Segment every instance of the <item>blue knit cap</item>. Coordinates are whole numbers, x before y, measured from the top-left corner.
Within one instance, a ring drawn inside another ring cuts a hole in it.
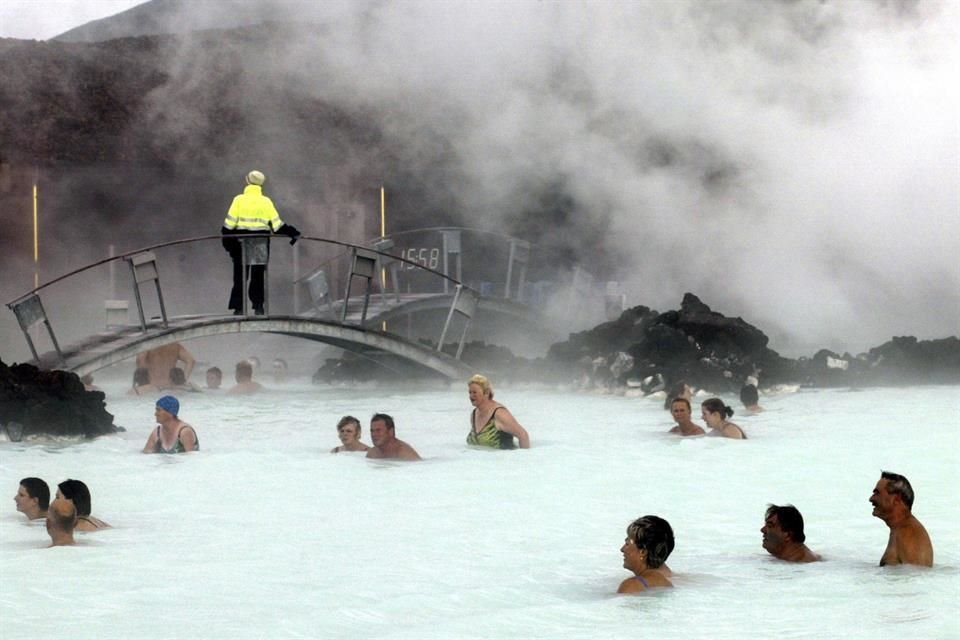
[[[162,397],[157,401],[156,406],[166,411],[175,417],[177,417],[179,410],[179,401],[174,396],[168,395]]]

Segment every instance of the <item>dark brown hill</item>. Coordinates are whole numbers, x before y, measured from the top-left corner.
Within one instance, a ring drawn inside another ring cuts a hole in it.
[[[91,21],[61,34],[55,38],[63,42],[95,42],[127,37],[151,35],[177,34],[208,29],[222,29],[253,25],[272,20],[284,20],[285,9],[292,14],[303,7],[284,0],[274,0],[254,2],[247,0],[221,0],[201,2],[194,0],[150,0],[107,18]]]
[[[224,155],[272,155],[328,165],[337,155],[338,145],[368,149],[375,158],[379,134],[375,125],[354,110],[350,115],[312,96],[280,65],[261,55],[251,65],[251,51],[279,50],[292,38],[321,38],[320,30],[298,29],[292,25],[266,24],[241,29],[203,31],[180,36],[146,36],[91,43],[74,43],[4,40],[0,52],[0,104],[5,116],[0,126],[0,152],[9,163],[36,163],[45,166],[125,162],[164,166],[189,160],[191,169],[215,162],[221,168]],[[273,151],[256,151],[258,145],[268,145]]]
[[[0,48],[0,77],[5,78],[0,88],[0,108],[5,116],[0,122],[0,154],[9,163],[49,166],[144,160],[144,149],[137,149],[139,135],[135,126],[150,92],[164,85],[171,78],[163,68],[166,50],[171,38],[123,38],[105,43],[83,44],[25,41],[4,39]]]
[[[271,23],[228,30],[208,30],[179,35],[143,36],[88,43],[0,40],[0,175],[0,205],[9,223],[0,238],[0,269],[30,256],[29,229],[30,183],[38,176],[45,232],[44,245],[51,274],[65,270],[56,260],[75,266],[85,255],[92,259],[105,256],[108,243],[125,250],[186,236],[217,232],[230,199],[242,185],[242,177],[252,166],[264,169],[270,177],[269,190],[289,219],[309,235],[334,235],[348,241],[364,241],[378,229],[378,187],[403,184],[403,195],[391,198],[391,214],[411,226],[443,224],[453,207],[430,181],[443,179],[444,169],[421,171],[437,159],[408,160],[404,145],[387,137],[375,118],[358,105],[347,110],[319,97],[326,91],[322,60],[310,58],[309,45],[325,35],[318,26]],[[447,153],[443,144],[432,145],[438,159]],[[348,229],[335,218],[356,220]]]

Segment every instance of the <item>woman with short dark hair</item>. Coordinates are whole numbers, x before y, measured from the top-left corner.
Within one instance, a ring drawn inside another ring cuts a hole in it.
[[[57,498],[70,500],[76,509],[77,517],[76,530],[83,531],[93,531],[104,528],[110,528],[109,524],[97,518],[91,516],[91,496],[88,487],[80,480],[68,479],[58,484]]]
[[[665,562],[674,548],[674,537],[672,529],[667,521],[657,516],[648,515],[637,519],[627,527],[627,536],[621,549],[624,567],[635,575],[622,581],[618,589],[618,593],[635,593],[658,587],[673,587],[667,575]]]
[[[712,431],[707,435],[714,436],[720,436],[735,439],[746,439],[747,437],[741,427],[727,420],[727,418],[734,416],[734,410],[728,406],[719,398],[710,398],[702,403],[702,419]]]

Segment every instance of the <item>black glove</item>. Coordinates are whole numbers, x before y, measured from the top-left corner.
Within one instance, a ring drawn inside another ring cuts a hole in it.
[[[241,252],[241,247],[240,242],[237,237],[229,232],[229,230],[222,228],[221,232],[222,234],[221,243],[223,247],[232,257]]]
[[[291,238],[290,243],[293,246],[302,234],[300,231],[293,226],[285,223],[281,227],[276,233],[286,235]]]

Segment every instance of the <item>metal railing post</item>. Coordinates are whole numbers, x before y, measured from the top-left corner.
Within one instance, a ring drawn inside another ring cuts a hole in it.
[[[449,311],[437,346],[437,351],[441,351],[453,318],[456,313],[465,317],[465,323],[459,341],[455,359],[460,359],[464,346],[466,335],[477,307],[479,299],[477,293],[461,284],[457,284]]]
[[[347,314],[353,277],[358,276],[366,279],[367,285],[361,314],[360,327],[364,326],[368,307],[373,278],[375,277],[377,261],[376,254],[371,254],[354,247],[352,250],[350,271],[347,277],[347,282],[341,318],[341,323],[345,325]]]
[[[41,301],[37,294],[32,294],[27,297],[7,306],[15,313],[35,361],[40,365],[40,358],[33,341],[29,334],[33,327],[40,323],[44,324],[55,350],[60,364],[65,365],[65,360]]]
[[[147,329],[140,286],[144,282],[154,281],[160,308],[163,328],[168,328],[168,320],[161,288],[155,254],[151,251],[147,251],[124,258],[130,266],[134,284],[134,292],[137,303],[141,329],[144,333]]]
[[[513,266],[516,261],[520,266],[520,271],[517,288],[517,300],[521,301],[526,273],[526,268],[529,257],[529,243],[521,240],[511,239],[510,244],[507,271],[504,294],[504,299],[510,299],[511,295],[513,271]]]
[[[441,232],[442,238],[443,264],[443,274],[449,278],[450,277],[449,262],[449,255],[453,253],[456,257],[456,274],[455,278],[458,282],[462,280],[462,262],[461,235],[460,230],[444,230]],[[449,281],[445,279],[443,283],[444,287],[444,294],[448,293]]]

